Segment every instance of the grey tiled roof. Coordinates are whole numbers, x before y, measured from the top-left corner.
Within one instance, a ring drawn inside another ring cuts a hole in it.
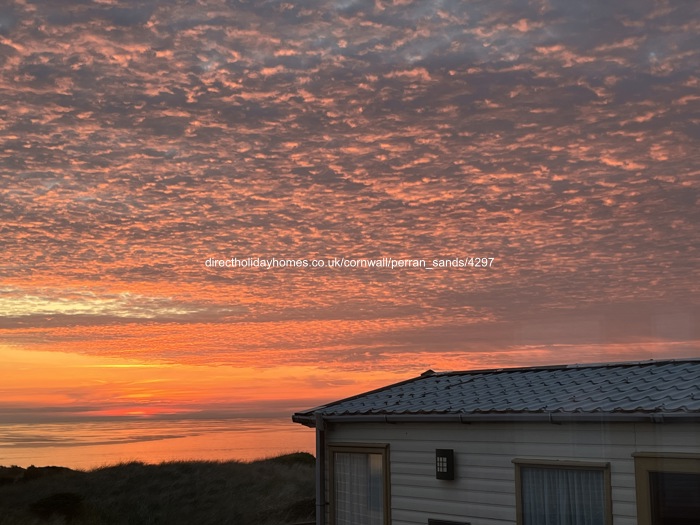
[[[429,371],[416,378],[295,414],[293,420],[307,424],[317,413],[326,417],[333,416],[409,415],[546,414],[573,415],[580,414],[672,414],[700,415],[700,359],[560,366],[436,373]]]

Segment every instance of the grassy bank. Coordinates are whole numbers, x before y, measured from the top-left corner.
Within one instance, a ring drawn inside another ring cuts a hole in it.
[[[171,462],[154,465],[133,462],[87,471],[77,471],[55,467],[22,469],[18,467],[0,467],[0,525],[57,525],[61,524],[84,525],[172,525],[187,524],[278,525],[314,521],[314,457],[306,453],[298,453],[249,463],[192,461],[186,462]]]

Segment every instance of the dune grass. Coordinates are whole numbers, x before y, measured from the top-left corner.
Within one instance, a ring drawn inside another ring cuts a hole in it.
[[[0,525],[128,525],[176,525],[183,524],[282,525],[314,521],[314,457],[306,453],[297,453],[248,463],[197,461],[168,462],[156,465],[132,462],[85,471],[53,468],[53,470],[0,467]]]

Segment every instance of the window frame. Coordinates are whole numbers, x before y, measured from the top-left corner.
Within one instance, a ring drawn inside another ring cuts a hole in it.
[[[652,525],[652,500],[650,490],[649,472],[683,473],[700,474],[700,454],[686,453],[642,452],[632,453],[634,459],[637,514],[637,525]]]
[[[382,458],[382,474],[383,521],[384,525],[391,525],[391,512],[389,458],[389,444],[385,443],[378,444],[376,443],[334,443],[328,445],[328,481],[329,525],[335,525],[336,521],[335,510],[336,503],[335,498],[335,453],[381,454]]]
[[[558,470],[594,470],[603,472],[604,487],[605,525],[612,525],[613,521],[612,506],[612,492],[610,463],[606,462],[562,460],[521,458],[517,458],[512,460],[515,466],[516,512],[516,521],[517,525],[523,525],[522,490],[522,485],[521,468],[538,468]]]

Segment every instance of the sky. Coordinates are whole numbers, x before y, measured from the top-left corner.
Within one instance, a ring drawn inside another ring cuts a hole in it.
[[[310,0],[305,2],[226,0],[11,0],[0,7],[0,423],[119,417],[217,417],[227,415],[283,415],[410,377],[424,371],[700,357],[700,8],[696,0],[469,0]]]

